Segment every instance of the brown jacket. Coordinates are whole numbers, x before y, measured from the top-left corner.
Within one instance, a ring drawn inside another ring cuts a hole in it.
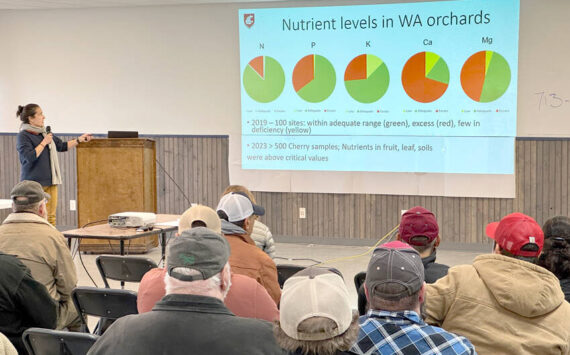
[[[531,263],[500,255],[479,255],[471,265],[462,265],[451,268],[448,274],[433,284],[426,286],[426,322],[439,326],[448,331],[467,337],[475,347],[479,354],[570,354],[570,304],[565,301],[557,278],[547,270]]]
[[[276,265],[268,255],[256,246],[254,241],[248,235],[224,235],[230,244],[231,252],[229,260],[230,266],[233,273],[240,274],[251,277],[261,284],[267,291],[276,304],[279,304],[281,292],[278,282]]]
[[[6,254],[16,255],[31,271],[33,277],[46,287],[51,297],[60,303],[60,308],[70,308],[71,313],[75,313],[71,301],[71,292],[77,283],[76,269],[64,236],[43,218],[33,213],[11,213],[4,221],[0,228],[0,251]]]

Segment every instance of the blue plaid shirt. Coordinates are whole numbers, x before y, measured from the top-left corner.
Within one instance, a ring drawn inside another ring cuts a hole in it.
[[[367,314],[359,318],[360,328],[358,339],[350,351],[356,354],[399,354],[403,355],[436,354],[448,355],[463,354],[476,355],[474,347],[465,337],[455,335],[440,328],[431,326],[422,321],[415,311],[406,311],[394,312],[369,310]]]

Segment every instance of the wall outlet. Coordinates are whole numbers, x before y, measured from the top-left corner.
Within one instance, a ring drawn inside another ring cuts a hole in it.
[[[69,203],[69,207],[70,211],[76,211],[76,200],[70,200]]]
[[[299,209],[299,218],[301,219],[305,219],[306,217],[306,208],[302,207],[300,208]]]

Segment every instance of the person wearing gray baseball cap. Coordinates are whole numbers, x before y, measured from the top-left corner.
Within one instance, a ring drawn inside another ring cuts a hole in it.
[[[365,289],[370,307],[369,311],[359,319],[360,329],[358,339],[351,349],[354,354],[393,354],[397,353],[406,354],[476,354],[474,347],[466,338],[450,333],[441,328],[428,325],[420,318],[421,306],[425,298],[424,269],[420,254],[407,244],[399,241],[395,241],[381,245],[375,249],[368,266],[365,282]]]
[[[77,282],[77,276],[75,266],[65,238],[55,227],[47,221],[48,214],[46,202],[50,197],[38,182],[25,180],[15,185],[11,191],[12,207],[13,212],[5,219],[0,227],[0,249],[3,253],[17,256],[20,261],[30,269],[32,277],[47,288],[49,294],[57,305],[57,329],[64,329],[79,330],[81,323],[77,312],[71,298],[71,293]]]
[[[221,354],[284,354],[283,350],[278,347],[273,337],[271,322],[254,319],[237,317],[225,307],[223,301],[230,288],[230,267],[228,261],[230,254],[230,247],[226,239],[219,234],[205,227],[197,227],[183,231],[180,236],[169,242],[166,254],[166,295],[147,313],[127,316],[119,319],[109,327],[88,353],[93,355],[106,354],[138,355],[153,354],[194,354],[198,355]]]

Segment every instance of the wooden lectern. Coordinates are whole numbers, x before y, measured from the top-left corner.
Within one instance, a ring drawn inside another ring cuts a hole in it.
[[[77,197],[78,227],[82,227],[89,223],[97,224],[106,223],[109,215],[114,213],[131,211],[136,212],[157,212],[156,186],[156,144],[154,140],[133,138],[113,138],[111,139],[94,139],[86,143],[82,143],[77,146]],[[99,253],[119,252],[119,243],[100,239],[82,239],[81,244],[81,250]],[[157,246],[157,235],[132,240],[126,247],[127,251],[133,253],[143,253]]]

